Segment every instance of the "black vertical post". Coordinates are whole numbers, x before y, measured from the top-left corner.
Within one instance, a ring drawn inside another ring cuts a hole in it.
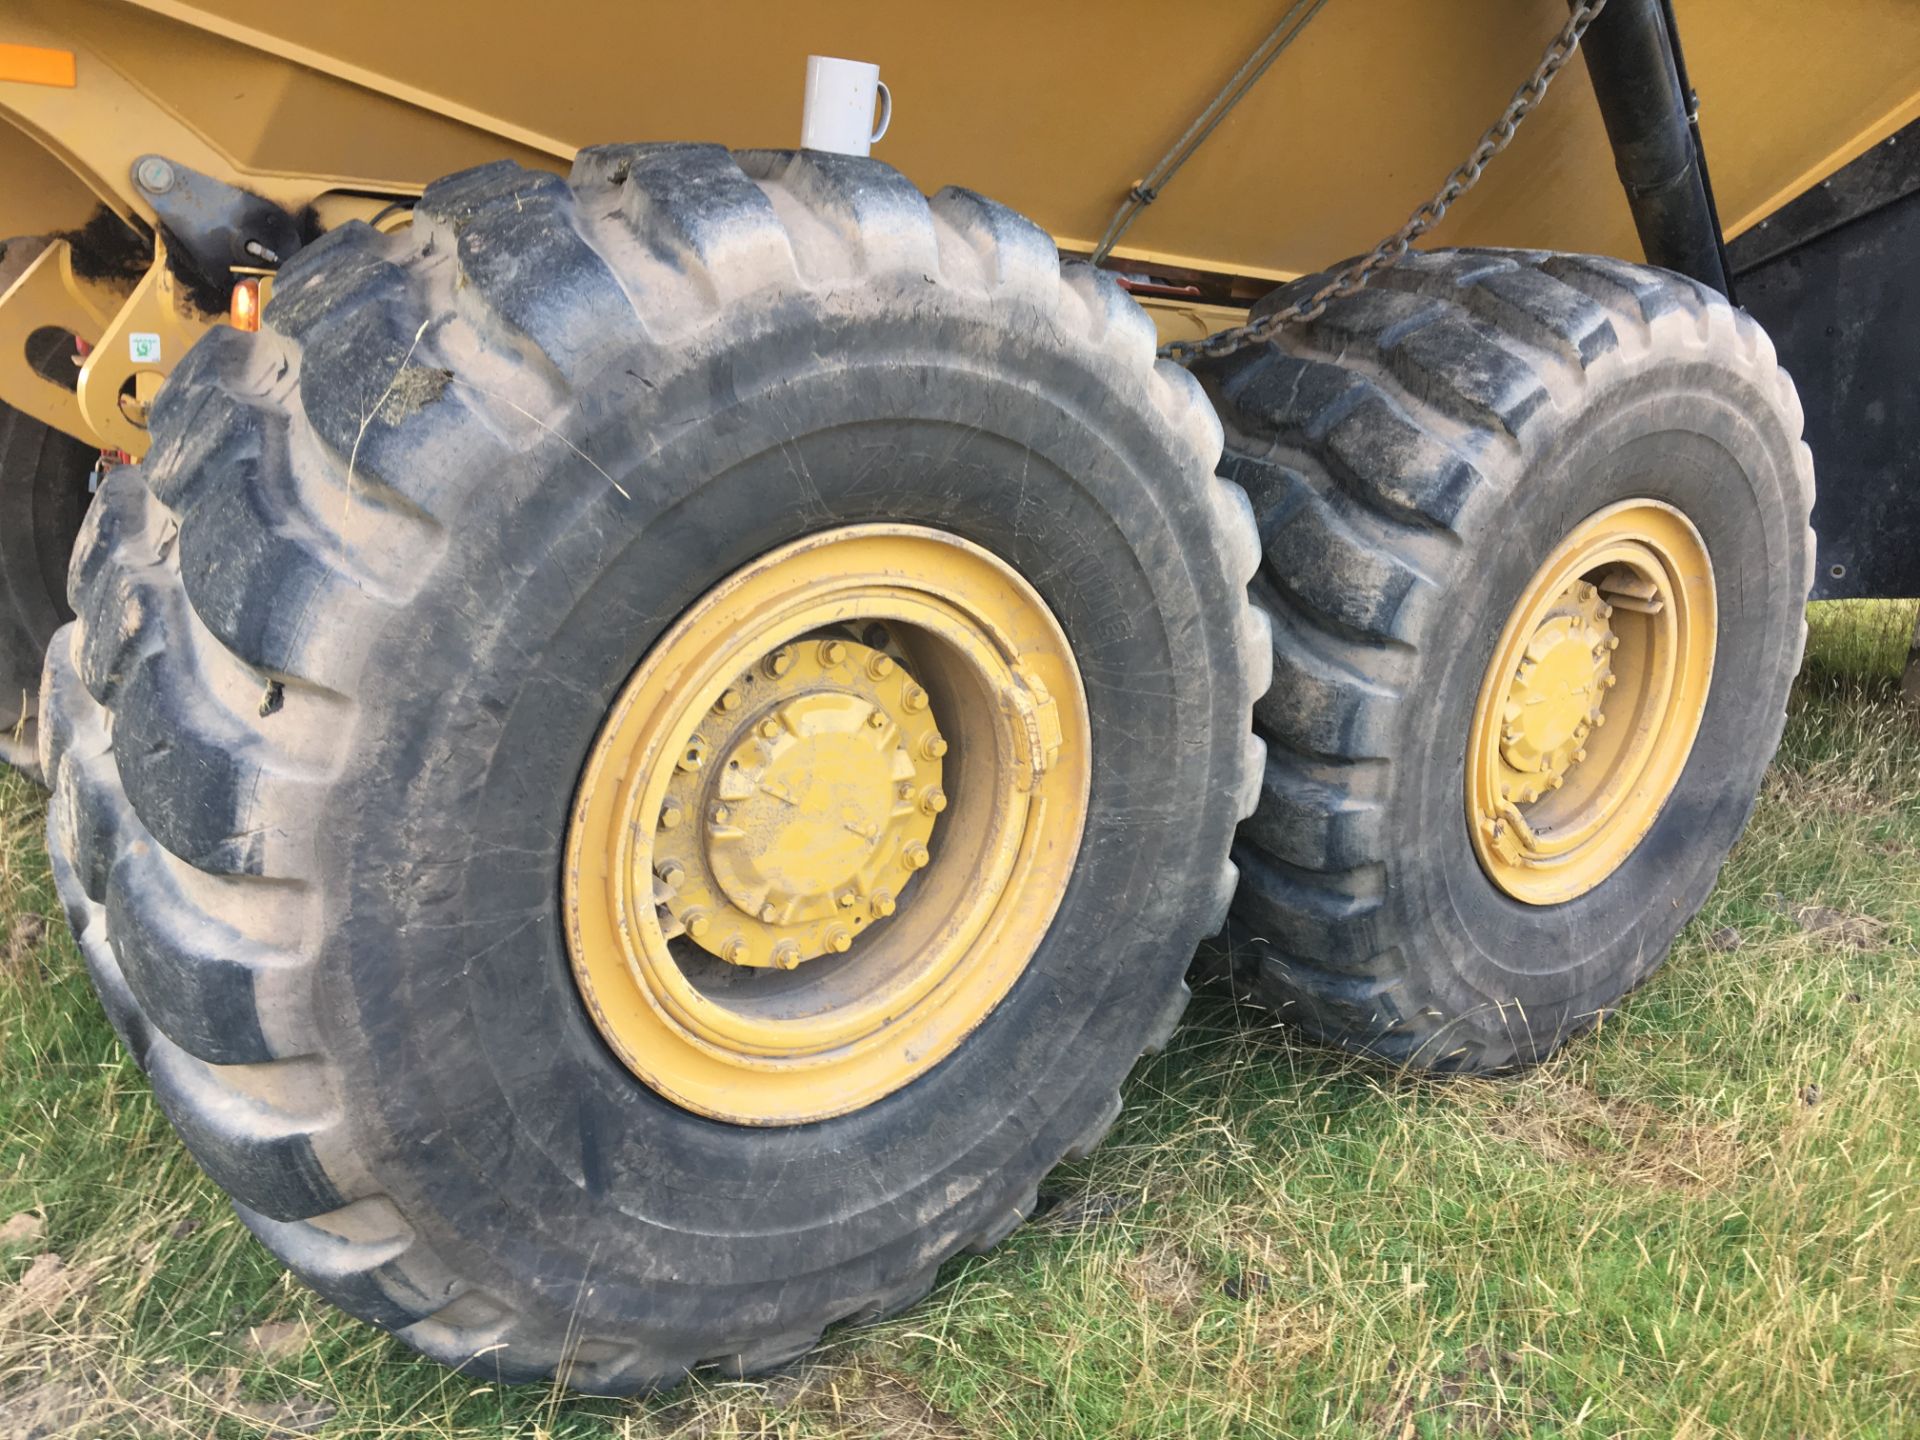
[[[1584,37],[1582,49],[1642,246],[1649,262],[1688,275],[1725,294],[1729,289],[1718,226],[1697,155],[1690,119],[1690,101],[1681,82],[1661,0],[1611,0]]]

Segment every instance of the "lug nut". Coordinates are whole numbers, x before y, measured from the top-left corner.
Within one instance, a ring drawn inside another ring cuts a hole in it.
[[[790,671],[794,661],[794,654],[791,646],[782,646],[766,658],[763,664],[763,669],[770,678],[780,678]]]
[[[1551,778],[1550,785],[1552,789],[1557,790],[1563,786],[1564,782],[1564,777],[1557,774]]]
[[[758,729],[760,736],[769,740],[777,738],[781,732],[782,728],[778,721],[770,717],[760,722]]]
[[[855,891],[847,890],[838,897],[837,903],[843,908],[851,908],[857,904],[858,897]]]
[[[929,863],[930,857],[926,846],[916,841],[910,843],[902,852],[902,863],[909,871],[917,871],[923,868]]]
[[[173,187],[176,177],[173,167],[167,160],[158,156],[148,156],[140,160],[136,168],[135,176],[141,187],[151,193],[158,194],[164,193]]]
[[[897,795],[899,799],[906,800],[913,798],[914,790],[912,782],[903,782],[897,786]]]
[[[802,962],[797,945],[792,940],[778,942],[772,953],[773,965],[782,970],[793,970]]]
[[[887,723],[886,715],[876,709],[869,716],[868,723],[871,728],[879,729],[884,727]]]
[[[909,685],[906,689],[903,696],[903,705],[911,713],[917,713],[925,709],[928,703],[928,697],[925,691],[916,685]]]
[[[937,786],[928,788],[921,798],[920,805],[922,810],[929,815],[937,815],[946,809],[949,801],[943,790]]]
[[[1572,760],[1575,764],[1585,761],[1587,757],[1587,751],[1583,748],[1579,748],[1573,753]]]
[[[697,939],[707,933],[711,927],[710,917],[704,910],[694,909],[688,911],[683,918],[683,924],[689,936]]]
[[[826,949],[835,953],[844,953],[851,948],[853,937],[851,931],[844,926],[834,926],[827,931],[825,938]]]
[[[937,733],[931,733],[925,737],[921,744],[921,752],[926,759],[939,759],[947,753],[948,745],[942,736]]]
[[[662,806],[659,821],[660,828],[669,829],[675,828],[684,820],[684,807],[677,799],[669,798]]]
[[[895,669],[895,662],[888,656],[884,654],[876,654],[869,661],[867,667],[868,673],[875,679],[883,679],[890,675]]]
[[[764,903],[759,912],[759,918],[762,922],[771,924],[776,920],[778,912],[775,906],[770,903]]]
[[[731,712],[739,709],[742,703],[742,698],[738,691],[730,688],[722,693],[716,703],[716,708],[724,712]]]
[[[1614,651],[1618,649],[1620,645],[1620,640],[1618,636],[1609,636],[1605,642],[1606,648],[1610,651]]]
[[[735,936],[726,944],[722,957],[730,963],[737,965],[745,965],[750,957],[750,947],[743,937]]]
[[[670,887],[678,887],[685,877],[684,867],[678,862],[669,860],[657,867],[656,874],[661,881]]]
[[[702,766],[708,745],[703,736],[697,734],[689,738],[685,749],[676,763],[678,769],[688,772],[698,771]]]
[[[821,643],[818,652],[820,663],[827,668],[837,667],[843,663],[847,653],[845,644],[838,641],[826,641]]]
[[[870,907],[875,917],[884,918],[893,914],[896,908],[896,902],[891,892],[883,889],[873,893],[870,902]]]
[[[715,825],[726,825],[730,819],[730,812],[727,806],[717,803],[712,809],[710,813],[711,822]]]

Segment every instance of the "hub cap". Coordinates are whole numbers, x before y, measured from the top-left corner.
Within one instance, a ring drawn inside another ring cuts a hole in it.
[[[1589,518],[1560,544],[1530,582],[1505,625],[1482,685],[1468,743],[1466,774],[1468,820],[1477,857],[1491,880],[1512,898],[1538,905],[1562,903],[1590,890],[1614,872],[1646,836],[1683,772],[1703,719],[1713,668],[1717,620],[1713,573],[1704,543],[1686,516],[1664,503],[1642,499],[1613,506]]]
[[[851,949],[856,927],[892,914],[898,889],[927,861],[935,819],[948,803],[941,783],[944,748],[925,690],[886,652],[838,638],[781,647],[724,691],[710,721],[722,759],[710,776],[689,752],[668,784],[667,815],[700,817],[698,825],[676,822],[656,835],[655,872],[669,890],[662,907],[703,950],[733,964],[791,969],[806,960]],[[753,710],[743,703],[748,693],[761,703]]]
[[[1078,671],[1060,628],[1027,582],[987,551],[932,529],[875,525],[832,531],[764,556],[707,593],[648,653],[615,703],[584,769],[568,835],[563,897],[576,982],[603,1036],[636,1076],[683,1107],[739,1124],[791,1124],[856,1110],[925,1072],[982,1022],[1019,976],[1049,927],[1076,862],[1090,777],[1090,728]]]

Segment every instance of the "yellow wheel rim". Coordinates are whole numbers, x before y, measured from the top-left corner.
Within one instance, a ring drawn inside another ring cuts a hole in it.
[[[774,551],[708,591],[651,649],[619,695],[586,762],[567,835],[563,898],[574,977],[603,1037],[638,1078],[682,1107],[735,1124],[794,1124],[850,1112],[892,1092],[939,1062],[979,1025],[1018,979],[1053,920],[1079,851],[1090,778],[1090,727],[1080,675],[1064,635],[1036,591],[996,556],[955,536],[914,526],[870,525],[831,531]]]
[[[1467,817],[1476,854],[1488,877],[1507,895],[1533,905],[1561,904],[1596,887],[1622,865],[1650,830],[1683,772],[1700,729],[1712,678],[1718,612],[1711,563],[1700,534],[1681,512],[1661,502],[1637,499],[1612,506],[1590,517],[1561,542],[1526,587],[1501,634],[1476,702],[1465,767]]]

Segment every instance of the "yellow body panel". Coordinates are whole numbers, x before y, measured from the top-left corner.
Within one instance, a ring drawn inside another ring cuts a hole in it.
[[[251,0],[0,0],[0,45],[19,62],[0,76],[0,238],[74,230],[101,204],[149,232],[156,217],[128,177],[131,161],[150,150],[296,209],[314,202],[324,225],[373,212],[442,174],[502,157],[564,170],[578,145],[629,139],[708,140],[745,148],[796,143],[806,54],[852,55],[878,62],[897,102],[892,128],[875,152],[927,190],[966,184],[1033,216],[1069,251],[1089,251],[1123,197],[1268,32],[1283,3],[1037,5],[1028,0],[979,0],[962,7],[813,0],[798,6],[506,0],[348,0],[264,9]],[[1400,221],[1466,153],[1566,17],[1563,0],[1333,0],[1130,230],[1116,258],[1248,277],[1243,293],[1361,252]],[[1736,234],[1920,114],[1920,4],[1904,0],[1678,0],[1679,15],[1723,219]],[[1640,255],[1584,68],[1575,63],[1478,189],[1457,204],[1429,243],[1511,245]],[[1233,318],[1211,306],[1153,300],[1163,338],[1192,335]]]
[[[629,0],[477,0],[457,6],[353,0],[263,10],[251,0],[128,0],[153,15],[219,30],[487,130],[500,141],[562,157],[578,145],[616,139],[714,139],[738,146],[789,146],[797,139],[805,54],[815,51],[877,61],[898,102],[893,127],[876,152],[927,188],[965,183],[1039,219],[1069,248],[1090,248],[1128,185],[1153,162],[1273,24],[1282,4],[1116,0],[1096,6],[992,0],[949,7],[815,0],[801,6],[634,4]],[[1128,236],[1137,251],[1216,271],[1292,274],[1369,246],[1456,164],[1531,67],[1566,13],[1560,0],[1333,0]],[[1920,112],[1920,4],[1896,0],[1679,0],[1678,13],[1724,219],[1735,233]],[[1446,225],[1444,241],[1638,253],[1585,75],[1577,64],[1510,154]],[[241,162],[264,168],[327,168],[311,153],[316,138],[291,110],[194,86],[208,133],[234,133]],[[61,0],[61,11],[103,13],[126,25],[128,3]],[[337,136],[339,173],[364,133]]]

